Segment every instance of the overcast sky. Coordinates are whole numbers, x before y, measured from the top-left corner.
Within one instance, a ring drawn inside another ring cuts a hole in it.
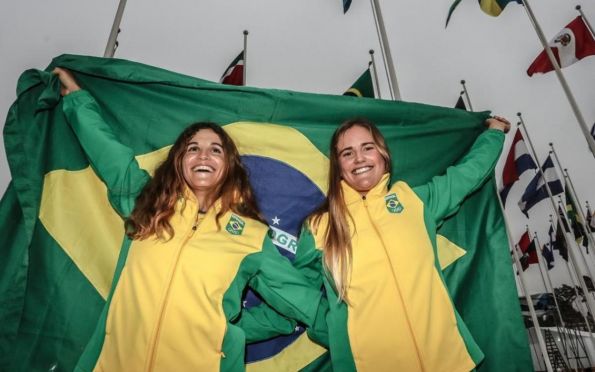
[[[310,0],[290,1],[256,0],[182,0],[171,2],[152,0],[129,0],[121,23],[120,45],[115,56],[210,80],[218,80],[224,69],[241,50],[243,43],[242,30],[249,29],[247,85],[319,93],[340,94],[363,72],[369,59],[368,49],[375,48],[383,97],[389,97],[369,0],[353,0],[350,12],[343,16],[341,0]],[[516,123],[516,112],[522,113],[541,162],[545,159],[549,150],[548,142],[553,142],[564,166],[568,168],[580,198],[595,205],[595,163],[555,74],[527,76],[525,70],[542,48],[523,7],[512,2],[499,17],[493,18],[481,12],[476,0],[462,0],[446,30],[444,23],[451,0],[425,1],[380,0],[403,100],[445,106],[454,106],[461,89],[460,80],[465,78],[474,110],[492,110]],[[1,1],[0,9],[0,115],[4,118],[15,97],[16,82],[20,73],[29,68],[45,68],[53,57],[65,53],[102,56],[118,4],[117,0],[31,0],[27,1]],[[589,127],[595,120],[595,57],[589,57],[563,70]],[[530,1],[548,40],[578,15],[575,2],[556,0]],[[515,205],[530,177],[526,175],[510,194],[507,213],[510,219],[513,239],[518,239],[527,224],[538,231],[542,240],[546,240],[548,204],[543,202],[532,210],[532,221],[526,220]],[[4,191],[10,179],[3,143],[0,149],[0,194]],[[588,19],[595,25],[595,2],[588,0],[581,4]]]

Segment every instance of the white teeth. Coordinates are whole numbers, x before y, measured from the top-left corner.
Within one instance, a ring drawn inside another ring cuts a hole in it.
[[[192,171],[195,172],[201,172],[205,171],[208,172],[212,172],[215,170],[211,167],[206,165],[200,165],[192,168]]]
[[[364,167],[355,169],[352,173],[357,175],[360,174],[370,171],[372,168],[371,166],[368,166]]]

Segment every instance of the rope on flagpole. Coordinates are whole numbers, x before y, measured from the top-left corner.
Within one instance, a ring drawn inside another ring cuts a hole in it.
[[[396,100],[401,100],[401,96],[398,84],[394,65],[386,32],[380,7],[378,0],[371,0],[371,4],[373,12],[376,27],[378,35],[385,68],[389,85],[389,90],[391,94],[391,99]]]
[[[113,23],[108,40],[104,53],[103,57],[110,58],[114,56],[116,48],[118,47],[118,43],[117,39],[120,31],[120,25],[123,15],[127,0],[120,0]]]
[[[243,33],[244,37],[243,42],[244,40],[243,67],[243,85],[246,86],[247,84],[247,40],[249,32],[248,30],[244,30]]]
[[[374,85],[376,89],[377,96],[380,100],[381,98],[381,93],[380,89],[379,82],[376,65],[375,63],[374,54],[375,53],[373,49],[370,49],[369,52],[371,60],[373,78],[374,80]]]
[[[551,63],[554,68],[559,81],[564,91],[581,130],[587,141],[590,151],[595,158],[595,139],[591,137],[589,129],[575,99],[555,57],[543,32],[539,24],[536,19],[530,6],[528,0],[522,0],[524,6],[527,14],[542,44]]]

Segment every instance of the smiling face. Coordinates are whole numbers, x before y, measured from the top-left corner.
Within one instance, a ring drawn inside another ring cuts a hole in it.
[[[206,196],[212,196],[218,192],[227,172],[227,163],[225,151],[220,138],[212,129],[201,129],[194,134],[187,144],[182,160],[183,177],[187,184],[197,197],[201,200]]]
[[[338,139],[336,148],[341,175],[342,179],[352,188],[364,195],[378,183],[386,171],[386,161],[374,139],[370,130],[359,125],[355,125],[345,131]]]

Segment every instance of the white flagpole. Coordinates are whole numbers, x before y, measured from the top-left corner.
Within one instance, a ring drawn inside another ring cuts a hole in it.
[[[117,38],[120,31],[119,27],[122,19],[123,14],[126,4],[126,0],[120,0],[114,20],[110,33],[103,57],[112,58],[118,45]]]
[[[379,40],[384,63],[387,75],[391,97],[394,100],[401,100],[401,96],[398,84],[394,65],[386,32],[380,7],[378,0],[371,0],[371,4],[372,8]]]
[[[541,168],[541,163],[538,158],[535,151],[531,140],[526,129],[521,113],[519,111],[518,116],[520,120],[519,124],[522,128],[524,132],[526,141],[529,145],[528,149],[531,151],[534,158],[538,164],[537,170],[544,181],[544,185],[552,205],[553,211],[556,216],[556,221],[558,221],[560,217],[558,214],[558,210],[551,191],[548,181]],[[581,270],[577,263],[572,244],[569,237],[564,232],[564,237],[568,247],[569,257],[577,274],[578,280],[582,289],[585,294],[589,294],[584,280],[583,275]],[[595,302],[591,296],[586,295],[585,297],[587,301],[587,306],[592,315],[595,316]]]
[[[575,213],[579,213],[579,216],[585,221],[584,216],[580,207],[580,203],[572,185],[570,179],[567,174],[567,169],[563,168],[561,163],[554,148],[553,143],[549,143],[551,149],[550,153],[554,154],[555,163],[557,163],[557,167],[562,170],[564,175],[566,188],[570,190],[570,195],[574,204],[579,211],[575,211]],[[591,267],[588,262],[583,251],[577,243],[577,246],[590,277],[595,280]],[[570,224],[569,227],[570,231],[576,243],[576,235]],[[564,212],[567,218],[567,213],[566,208],[563,208]],[[595,256],[591,255],[591,260],[595,260]],[[588,239],[590,244],[592,240],[592,236],[591,239]]]
[[[586,221],[586,217],[583,212],[580,201],[568,172],[567,168],[563,168],[560,162],[556,152],[554,148],[553,143],[549,143],[553,154],[560,168],[563,169],[564,176],[567,181],[567,185],[570,189],[574,204],[578,210],[577,212],[581,218],[583,222],[585,233],[592,248],[595,249],[595,242],[591,234],[591,230]],[[595,276],[591,278],[595,281]]]
[[[578,353],[571,349],[566,346],[567,342],[570,342],[570,336],[561,312],[559,306],[555,292],[547,266],[543,263],[541,255],[542,247],[539,241],[537,232],[535,232],[534,236],[536,247],[539,251],[538,250],[537,256],[540,272],[546,288],[546,292],[551,292],[553,298],[555,303],[556,311],[560,320],[561,330],[559,328],[558,331],[563,335],[565,341],[568,338],[568,340],[564,342],[564,356],[566,357],[566,361],[570,366],[570,359],[568,355],[568,349],[578,358]],[[577,367],[575,366],[574,370],[578,371]],[[544,279],[547,279],[547,285]],[[529,231],[528,225],[526,230]],[[553,250],[552,253],[553,256]]]
[[[467,100],[467,102],[469,106],[469,111],[473,111],[473,109],[468,92],[466,88],[465,81],[466,80],[461,80],[460,82],[463,88],[463,91],[465,96]]]
[[[511,239],[510,228],[505,214],[505,210],[499,195],[496,184],[495,187],[504,222],[507,234],[509,245],[512,249],[513,253],[513,262],[515,263],[519,276],[521,289],[524,294],[528,304],[533,324],[535,328],[539,346],[546,365],[547,371],[552,372],[552,368],[547,350],[535,312],[531,297],[526,288],[524,277],[517,250],[514,243]]]
[[[536,334],[542,355],[548,372],[553,372],[549,356],[541,330],[538,321],[533,304],[531,296],[527,289],[524,277],[524,273],[520,264],[520,260],[518,252],[515,246],[513,244],[513,254],[514,260],[519,276],[521,288],[526,300],[534,327],[536,331]]]
[[[595,32],[593,28],[583,12],[580,5],[577,5],[575,8],[579,13],[580,14],[592,35],[595,37]]]
[[[579,125],[587,141],[590,151],[595,158],[595,140],[591,137],[589,129],[572,93],[556,59],[542,30],[536,19],[530,6],[528,0],[522,0],[524,6],[530,20],[546,52],[551,63],[554,68],[559,81],[565,93]]]
[[[244,38],[243,42],[244,41],[243,68],[243,85],[246,86],[247,84],[247,39],[249,32],[248,30],[244,30],[243,32]]]
[[[378,98],[381,99],[381,95],[378,77],[377,70],[374,57],[374,50],[370,48],[369,52],[371,60],[372,68],[372,75],[374,80],[374,84],[376,92]]]

